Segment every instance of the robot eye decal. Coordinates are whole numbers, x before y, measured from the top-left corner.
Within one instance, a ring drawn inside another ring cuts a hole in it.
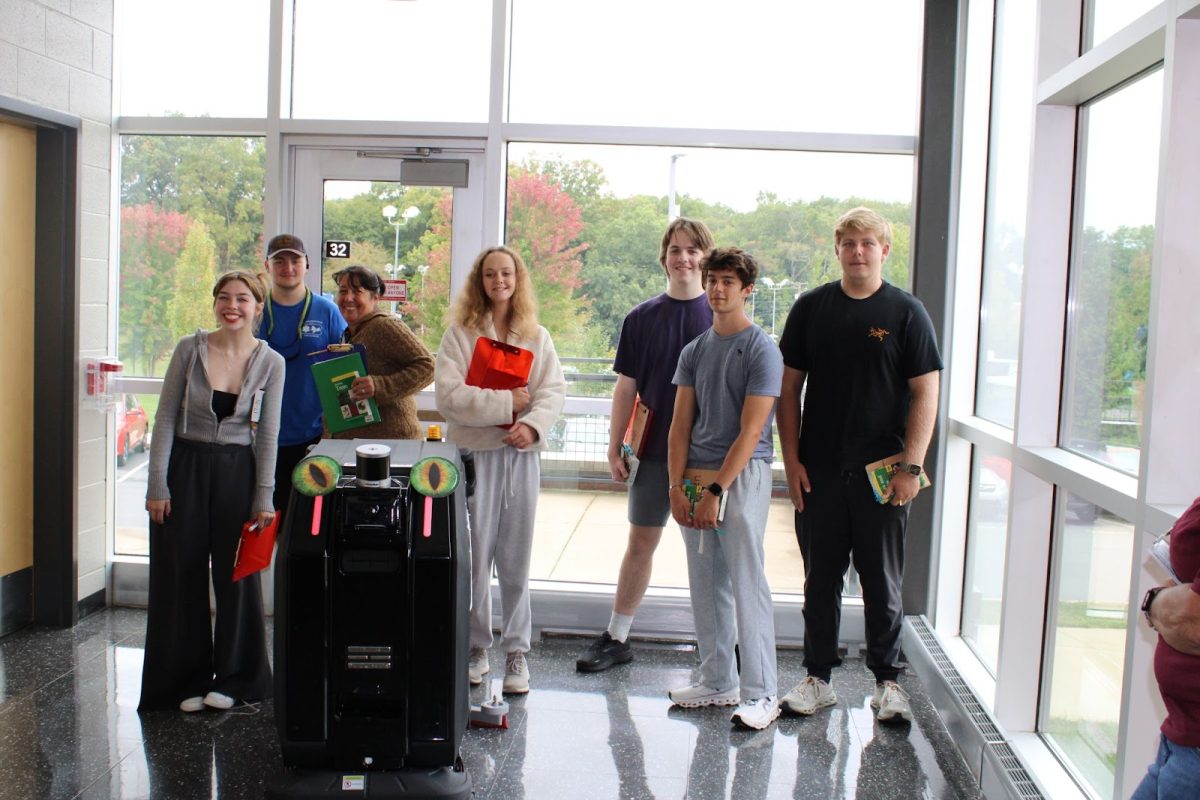
[[[457,488],[460,478],[459,470],[453,463],[444,458],[435,456],[420,459],[412,466],[410,474],[410,486],[421,494],[430,497],[444,497],[450,494]]]
[[[342,473],[340,464],[334,459],[328,456],[318,455],[303,458],[292,471],[292,482],[295,489],[302,494],[313,497],[329,494],[335,490]]]

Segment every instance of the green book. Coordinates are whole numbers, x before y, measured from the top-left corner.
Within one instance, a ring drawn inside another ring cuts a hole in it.
[[[356,400],[351,397],[350,389],[354,379],[367,374],[362,355],[355,351],[314,363],[311,368],[321,403],[326,425],[332,434],[373,424],[380,421],[379,409],[374,397]]]
[[[896,465],[900,462],[903,454],[899,453],[894,456],[871,463],[865,467],[876,501],[881,504],[886,504],[885,493],[892,477],[897,469]],[[922,489],[930,487],[930,482],[923,470],[919,477],[919,485]]]

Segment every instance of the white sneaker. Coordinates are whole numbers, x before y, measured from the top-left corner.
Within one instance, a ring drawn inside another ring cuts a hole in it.
[[[909,696],[895,681],[885,681],[877,685],[871,703],[872,707],[878,710],[877,719],[882,722],[897,721],[897,717],[904,722],[912,722],[913,716]]]
[[[514,651],[507,654],[506,661],[506,672],[503,683],[503,694],[524,694],[529,692],[529,684],[530,674],[525,654],[520,651]]]
[[[220,710],[227,710],[233,707],[237,703],[235,699],[227,695],[214,691],[210,691],[203,699],[203,704],[208,707]]]
[[[740,701],[740,690],[736,687],[721,691],[697,683],[689,686],[669,691],[669,697],[674,704],[684,708],[697,708],[709,706],[731,706],[738,705]]]
[[[483,676],[490,671],[486,648],[481,647],[470,647],[468,666],[469,682],[472,686],[481,684],[483,680]]]
[[[199,696],[185,698],[179,705],[181,711],[191,713],[200,711],[204,709],[204,698]]]
[[[830,684],[823,680],[809,675],[782,698],[782,705],[792,712],[801,715],[811,715],[820,709],[837,704],[837,697]]]
[[[762,730],[769,726],[780,714],[779,704],[774,696],[766,696],[761,698],[752,699],[741,703],[731,717],[731,722],[756,730]]]

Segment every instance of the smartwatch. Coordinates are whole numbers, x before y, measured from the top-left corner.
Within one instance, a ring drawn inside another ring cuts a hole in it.
[[[897,462],[896,467],[897,471],[907,473],[911,475],[919,477],[923,471],[922,465],[918,464],[913,464],[905,462]]]
[[[719,483],[713,482],[706,487],[706,490],[715,497],[720,497],[723,492],[721,485]]]
[[[1148,624],[1153,627],[1151,616],[1151,607],[1158,593],[1167,587],[1159,586],[1150,588],[1145,594],[1141,606],[1141,610],[1145,617]]]

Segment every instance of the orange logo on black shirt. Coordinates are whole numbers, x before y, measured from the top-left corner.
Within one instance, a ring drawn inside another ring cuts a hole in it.
[[[871,327],[868,332],[869,337],[881,342],[891,333],[885,329],[875,327]]]

